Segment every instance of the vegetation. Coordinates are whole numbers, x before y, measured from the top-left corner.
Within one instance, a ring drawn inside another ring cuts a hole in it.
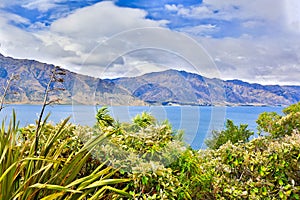
[[[248,125],[246,124],[242,124],[238,126],[234,125],[233,121],[228,119],[226,123],[226,129],[221,131],[212,131],[212,138],[205,141],[205,143],[209,148],[213,149],[217,149],[224,144],[230,141],[230,142],[234,144],[240,142],[240,143],[244,143],[249,141],[250,136],[254,135],[254,132],[247,129]]]
[[[178,173],[168,166],[168,165],[178,158],[185,149],[184,144],[181,140],[182,138],[182,132],[174,132],[171,126],[167,121],[160,123],[152,116],[146,113],[139,114],[134,118],[132,123],[122,123],[116,122],[113,118],[109,116],[107,108],[103,107],[97,112],[97,124],[101,130],[111,134],[105,144],[98,147],[95,152],[96,157],[102,160],[108,160],[112,166],[119,168],[124,178],[129,178],[131,181],[127,186],[133,199],[178,199],[179,195],[183,192],[180,181],[174,173]]]
[[[245,125],[235,125],[231,120],[227,121],[225,130],[213,133],[213,137],[207,141],[208,149],[196,151],[183,143],[181,131],[174,131],[168,121],[158,122],[151,114],[143,113],[136,116],[131,123],[120,123],[110,116],[107,107],[100,108],[96,116],[97,122],[94,127],[84,127],[70,124],[67,119],[56,125],[48,124],[46,116],[39,129],[39,138],[36,154],[35,149],[37,124],[19,128],[15,113],[8,126],[3,120],[0,132],[0,199],[128,199],[300,199],[300,137],[299,133],[300,103],[285,108],[282,116],[275,113],[262,113],[257,120],[258,128],[263,135],[249,141],[249,137],[254,133]]]
[[[122,188],[122,184],[129,181],[128,179],[121,179],[111,178],[117,171],[109,166],[95,162],[91,156],[90,151],[108,136],[104,134],[100,134],[85,144],[80,144],[80,140],[74,134],[75,127],[67,123],[68,119],[55,126],[44,123],[40,130],[40,135],[41,139],[38,148],[38,156],[36,156],[34,150],[35,130],[34,126],[27,127],[19,129],[14,115],[6,130],[3,122],[1,130],[0,141],[0,199],[76,199],[97,199],[113,197],[114,194],[129,196],[125,191],[114,187],[118,185]]]
[[[284,136],[288,135],[292,135],[292,133],[299,132],[300,128],[300,102],[296,104],[294,104],[284,109],[283,110],[284,116],[282,116],[274,112],[267,113],[267,112],[260,114],[256,122],[257,122],[260,133],[268,133],[274,138],[284,137]]]
[[[50,78],[48,82],[44,93],[44,97],[41,111],[39,115],[35,133],[35,155],[37,155],[37,151],[39,142],[39,133],[41,125],[42,126],[41,121],[42,123],[42,117],[43,117],[46,106],[56,102],[59,102],[60,99],[58,98],[49,100],[49,93],[58,90],[64,90],[64,88],[60,87],[54,87],[55,82],[56,83],[60,83],[64,82],[64,79],[61,77],[67,74],[66,73],[65,70],[59,67],[54,67],[51,71],[51,73]]]
[[[222,146],[217,150],[212,150],[200,151],[198,156],[201,164],[200,172],[204,178],[202,185],[206,186],[202,191],[202,199],[299,199],[300,189],[300,171],[299,167],[300,157],[300,138],[299,134],[291,134],[293,135],[284,137],[279,140],[266,137],[262,137],[255,139],[248,143],[235,145],[229,142]]]

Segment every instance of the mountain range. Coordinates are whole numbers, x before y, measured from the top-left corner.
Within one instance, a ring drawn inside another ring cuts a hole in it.
[[[270,85],[252,84],[238,80],[223,80],[215,78],[207,78],[198,74],[175,70],[170,69],[162,72],[154,72],[135,77],[125,77],[114,79],[101,79],[79,74],[66,70],[66,74],[63,78],[65,82],[53,84],[59,84],[64,90],[56,90],[49,93],[51,98],[61,98],[60,103],[64,104],[119,105],[214,105],[255,105],[259,106],[266,105],[274,106],[281,105],[288,105],[300,101],[300,86],[288,86]],[[6,97],[6,103],[31,104],[38,104],[42,103],[44,93],[52,71],[55,66],[54,65],[42,63],[34,60],[20,59],[15,59],[10,57],[6,57],[0,54],[0,85],[6,86],[6,81],[12,74],[20,76],[19,80],[14,80]],[[0,87],[0,95],[3,94],[4,88]]]

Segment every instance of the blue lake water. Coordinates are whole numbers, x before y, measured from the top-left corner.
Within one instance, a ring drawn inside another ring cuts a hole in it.
[[[219,130],[223,129],[227,118],[234,121],[235,124],[248,124],[251,130],[255,131],[257,126],[255,122],[259,114],[263,112],[276,112],[281,114],[282,107],[254,107],[250,106],[230,107],[190,106],[115,106],[109,108],[112,116],[122,122],[130,122],[135,115],[145,111],[152,113],[160,122],[168,118],[174,129],[182,129],[185,133],[185,141],[190,144],[195,149],[204,148],[204,140],[208,137],[212,130]],[[93,126],[95,123],[95,118],[96,112],[99,107],[82,105],[56,105],[54,106],[48,106],[45,113],[51,113],[49,120],[54,123],[56,123],[67,117],[72,116],[70,121],[76,124]],[[12,113],[13,108],[16,111],[18,120],[20,120],[20,126],[24,126],[29,124],[33,124],[38,118],[41,109],[41,105],[8,105],[5,109],[0,112],[0,120],[5,119],[7,123]]]

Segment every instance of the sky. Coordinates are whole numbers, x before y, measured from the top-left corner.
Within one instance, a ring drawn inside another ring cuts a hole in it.
[[[84,1],[78,0],[0,0],[0,53],[4,55],[19,58],[33,59],[44,62],[61,66],[75,72],[102,78],[112,78],[124,76],[137,76],[148,72],[165,70],[170,68],[197,73],[207,77],[225,79],[239,79],[253,83],[289,85],[300,85],[300,1],[296,0],[201,0],[115,0],[111,1],[89,0]]]

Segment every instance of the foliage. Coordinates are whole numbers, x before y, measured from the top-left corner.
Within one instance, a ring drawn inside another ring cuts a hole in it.
[[[295,104],[293,104],[283,109],[283,113],[286,115],[290,114],[291,113],[295,113],[300,112],[300,102],[299,102]]]
[[[96,116],[97,124],[100,128],[106,128],[110,126],[113,126],[115,122],[115,120],[109,115],[109,111],[107,107],[101,107],[97,112]]]
[[[111,167],[107,166],[103,163],[96,166],[92,167],[90,171],[86,171],[86,164],[92,158],[90,152],[96,145],[101,143],[109,135],[101,134],[89,141],[85,145],[81,144],[72,132],[75,126],[67,125],[68,118],[56,126],[49,125],[45,123],[41,126],[40,131],[41,142],[38,146],[38,155],[35,154],[35,132],[34,134],[35,127],[29,127],[19,130],[14,113],[13,117],[6,130],[3,121],[0,133],[0,199],[24,199],[28,200],[33,199],[86,199],[117,198],[116,195],[127,196],[131,196],[123,190],[122,190],[124,183],[129,181],[129,179],[124,179],[113,178],[117,171]],[[83,171],[87,173],[80,173]]]
[[[183,188],[181,183],[177,176],[178,172],[168,166],[182,154],[186,149],[182,140],[182,132],[173,132],[171,124],[167,121],[159,122],[151,115],[145,112],[133,118],[132,123],[121,123],[114,121],[109,128],[101,126],[106,123],[97,123],[99,127],[102,131],[112,133],[105,144],[98,147],[94,154],[97,157],[102,157],[103,160],[108,159],[111,165],[116,167],[120,167],[124,177],[133,179],[128,185],[130,192],[134,199],[187,199],[189,195]],[[104,121],[112,122],[111,118],[105,110],[107,108],[103,108],[98,111],[97,116],[101,116],[102,119],[109,119]]]
[[[173,175],[173,171],[171,168],[167,168],[163,166],[155,166],[158,167],[154,170],[141,172],[139,171],[135,171],[129,175],[133,181],[130,185],[130,193],[134,199],[181,199],[178,195],[181,189],[181,184],[177,177]],[[149,168],[148,163],[141,163],[139,167]]]
[[[206,189],[201,191],[206,191],[205,196],[212,196],[205,199],[261,199],[299,199],[300,189],[300,171],[299,167],[300,157],[300,134],[292,134],[291,136],[287,136],[280,139],[273,139],[266,137],[261,137],[253,140],[248,143],[236,145],[229,143],[222,146],[217,150],[207,150],[199,152],[199,159],[202,164],[200,172],[202,176],[211,178],[210,185],[207,185]]]
[[[243,143],[248,142],[250,137],[251,136],[255,133],[254,132],[247,129],[248,125],[244,124],[242,124],[238,126],[234,125],[233,121],[228,119],[226,123],[226,129],[221,131],[213,131],[212,134],[212,138],[205,141],[205,143],[209,148],[213,149],[217,149],[221,146],[229,141],[232,143],[242,142]]]
[[[261,130],[267,130],[273,135],[260,137],[247,142],[253,133],[247,129],[247,125],[235,126],[231,120],[227,121],[226,128],[215,136],[214,146],[209,149],[196,151],[186,146],[182,140],[182,132],[172,130],[171,126],[167,121],[159,122],[150,114],[144,113],[135,117],[131,123],[120,123],[111,117],[106,107],[100,109],[97,114],[97,123],[94,128],[78,126],[67,123],[67,119],[56,125],[49,124],[46,120],[41,124],[37,154],[35,154],[35,137],[36,125],[30,125],[19,129],[14,113],[10,123],[6,128],[3,121],[0,133],[0,199],[119,199],[209,199],[300,199],[300,164],[299,103],[283,109],[284,117],[273,113],[262,113],[257,121]]]
[[[284,116],[278,115],[277,113],[273,112],[265,112],[260,114],[257,120],[258,128],[259,132],[261,133],[265,132],[271,134],[272,137],[277,138],[282,137],[286,135],[290,135],[295,132],[299,132],[300,128],[300,101],[299,103],[291,105],[283,109]]]
[[[96,116],[97,120],[97,125],[99,126],[100,130],[111,134],[108,143],[119,146],[123,152],[124,151],[129,152],[137,154],[142,158],[154,159],[156,154],[162,151],[174,142],[178,142],[184,144],[181,142],[182,136],[182,132],[174,132],[169,122],[167,121],[160,123],[152,116],[150,114],[144,113],[138,115],[133,119],[133,123],[121,123],[117,122],[110,116],[106,107],[102,107],[98,112]]]
[[[130,193],[134,199],[189,199],[189,188],[184,188],[178,177],[179,171],[172,168],[170,164],[179,157],[187,149],[182,141],[183,132],[179,131],[175,132],[168,121],[159,122],[151,115],[145,112],[133,118],[132,123],[121,123],[114,121],[109,128],[101,126],[103,123],[96,122],[102,131],[112,134],[106,143],[98,147],[94,154],[97,158],[102,156],[102,159],[108,159],[111,165],[116,167],[120,167],[124,177],[133,179],[128,185]],[[101,112],[102,119],[112,122],[112,117],[108,116],[108,112],[103,113],[107,108],[102,108],[97,113]]]
[[[232,121],[228,120],[226,126],[226,130],[221,131],[222,134],[218,148],[207,150],[202,150],[197,152],[189,148],[184,148],[183,144],[178,143],[176,149],[183,149],[173,154],[174,149],[168,148],[169,152],[173,155],[172,162],[163,162],[164,154],[159,153],[168,142],[173,142],[175,135],[170,127],[166,129],[158,128],[165,124],[149,120],[152,123],[143,123],[144,128],[133,121],[132,125],[124,122],[110,128],[113,133],[109,141],[119,146],[123,150],[120,157],[111,157],[112,159],[123,159],[125,166],[132,165],[132,170],[125,171],[126,168],[122,168],[123,177],[131,178],[132,182],[128,183],[128,188],[134,199],[241,199],[245,198],[252,199],[298,199],[300,180],[300,172],[298,168],[300,156],[300,146],[299,136],[295,133],[290,136],[283,137],[279,140],[266,137],[262,137],[248,142],[249,138],[253,133],[247,129],[247,125],[235,126]],[[145,114],[135,118],[140,122],[145,122],[147,118]],[[149,149],[152,149],[155,157],[146,156]],[[111,151],[111,154],[106,151],[106,155],[118,154],[119,151]],[[151,143],[160,148],[153,150],[153,146],[147,144]],[[162,137],[166,133],[165,130],[169,130],[167,138]],[[146,141],[141,138],[148,135],[150,136]],[[140,131],[145,131],[145,135],[139,135]],[[111,148],[106,143],[105,148],[107,150]],[[124,152],[130,152],[128,156],[124,156]],[[141,156],[134,157],[139,151]],[[156,138],[154,135],[161,136]]]
[[[207,188],[209,188],[210,184],[211,177],[203,174],[201,170],[202,163],[200,163],[198,156],[198,152],[189,148],[181,154],[170,166],[173,170],[174,176],[178,178],[179,182],[180,182],[182,187],[178,188],[179,192],[178,199],[206,199],[210,196],[205,196]]]
[[[133,123],[138,127],[142,128],[146,128],[147,126],[155,124],[156,120],[153,116],[150,115],[145,112],[141,112],[143,113],[141,115],[137,115],[133,120]]]

